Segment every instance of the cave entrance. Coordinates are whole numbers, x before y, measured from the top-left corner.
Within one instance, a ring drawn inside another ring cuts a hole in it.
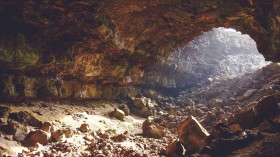
[[[255,41],[248,35],[244,34],[233,29],[228,29],[222,27],[218,28],[215,28],[210,31],[205,33],[191,42],[184,46],[176,50],[167,60],[167,64],[173,67],[179,74],[180,72],[180,77],[176,78],[177,87],[186,87],[191,86],[194,84],[205,83],[239,77],[247,73],[251,73],[256,70],[261,68],[269,64],[271,62],[266,62],[264,57],[258,52]]]

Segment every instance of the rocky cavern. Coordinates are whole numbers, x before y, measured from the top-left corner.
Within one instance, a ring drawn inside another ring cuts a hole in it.
[[[7,157],[168,157],[280,157],[280,4],[280,0],[123,0],[0,0],[0,156]]]

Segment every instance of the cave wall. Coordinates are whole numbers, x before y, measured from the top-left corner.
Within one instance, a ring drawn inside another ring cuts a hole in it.
[[[0,1],[0,20],[2,24],[0,31],[0,49],[1,93],[2,97],[12,96],[16,97],[20,95],[27,96],[29,94],[16,94],[8,91],[13,91],[14,78],[25,86],[17,90],[21,92],[28,88],[27,81],[17,77],[24,77],[45,82],[53,82],[47,79],[74,82],[68,84],[80,84],[77,86],[89,86],[91,92],[94,98],[105,94],[100,92],[101,86],[105,87],[118,86],[122,87],[145,84],[146,78],[156,74],[145,73],[146,68],[154,64],[163,62],[177,48],[191,41],[199,35],[216,27],[222,27],[233,28],[249,35],[256,41],[259,50],[268,61],[280,61],[279,49],[280,0],[272,0],[265,1],[257,0],[213,0],[209,1],[183,0],[117,0],[113,2],[109,0],[100,1],[94,0],[47,0],[43,1],[31,0]],[[37,89],[30,92],[33,97],[37,97],[41,90]],[[59,97],[70,97],[70,93],[66,96],[58,92],[53,92]],[[74,92],[79,93],[81,87],[73,88]]]

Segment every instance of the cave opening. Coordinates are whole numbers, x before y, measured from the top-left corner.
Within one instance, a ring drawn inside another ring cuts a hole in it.
[[[204,33],[199,37],[184,46],[179,48],[173,53],[168,57],[167,62],[168,65],[173,67],[175,71],[176,71],[187,77],[179,78],[178,77],[176,82],[189,82],[190,79],[195,80],[197,84],[202,84],[221,81],[223,80],[232,79],[236,77],[240,77],[245,75],[270,64],[272,62],[267,62],[263,56],[259,53],[257,48],[256,43],[249,35],[242,33],[230,28],[218,27],[220,28],[214,28],[210,31]],[[179,83],[178,87],[183,86]]]
[[[266,62],[264,57],[258,52],[256,44],[254,40],[250,36],[237,31],[233,29],[228,29],[221,27],[219,28],[215,28],[210,31],[205,33],[201,36],[184,46],[175,51],[175,53],[172,53],[167,60],[167,64],[174,66],[175,70],[185,73],[194,75],[194,78],[201,80],[204,82],[208,80],[213,81],[231,79],[235,77],[239,77],[247,73],[250,73],[265,66],[271,62]]]
[[[248,35],[235,30],[236,29],[220,27],[203,33],[203,34],[185,45],[178,48],[161,64],[157,64],[149,70],[147,70],[145,78],[149,88],[153,88],[165,95],[176,97],[183,91],[190,90],[196,90],[204,86],[213,85],[216,83],[220,83],[224,81],[235,79],[249,75],[258,70],[270,64],[271,62],[265,60],[262,54],[259,53],[255,41]]]

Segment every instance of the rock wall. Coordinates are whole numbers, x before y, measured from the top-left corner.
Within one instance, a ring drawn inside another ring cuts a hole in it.
[[[68,81],[62,80],[58,78],[57,79],[49,78],[37,78],[25,76],[7,75],[1,75],[0,82],[1,91],[0,92],[0,96],[1,100],[14,100],[19,101],[25,99],[37,99],[35,98],[44,99],[77,99],[75,100],[84,99],[113,99],[131,97],[135,97],[139,93],[139,89],[129,86],[121,86],[105,85],[89,84],[91,83],[86,84],[82,84],[77,81]]]
[[[191,41],[202,33],[217,27],[231,27],[249,35],[256,41],[259,50],[267,60],[280,61],[279,47],[280,0],[269,0],[265,2],[258,0],[243,1],[239,0],[216,0],[206,1],[184,0],[145,0],[141,1],[133,0],[117,0],[113,2],[109,0],[100,1],[94,0],[72,0],[68,1],[58,0],[47,0],[43,1],[31,0],[24,1],[18,0],[0,1],[0,19],[3,23],[0,30],[0,75],[28,76],[36,79],[47,78],[78,82],[81,86],[89,84],[95,84],[92,86],[127,86],[131,84],[136,85],[142,84],[149,80],[144,79],[146,70],[151,64],[164,62],[169,55],[177,48]],[[55,95],[59,95],[59,92],[50,92]]]

